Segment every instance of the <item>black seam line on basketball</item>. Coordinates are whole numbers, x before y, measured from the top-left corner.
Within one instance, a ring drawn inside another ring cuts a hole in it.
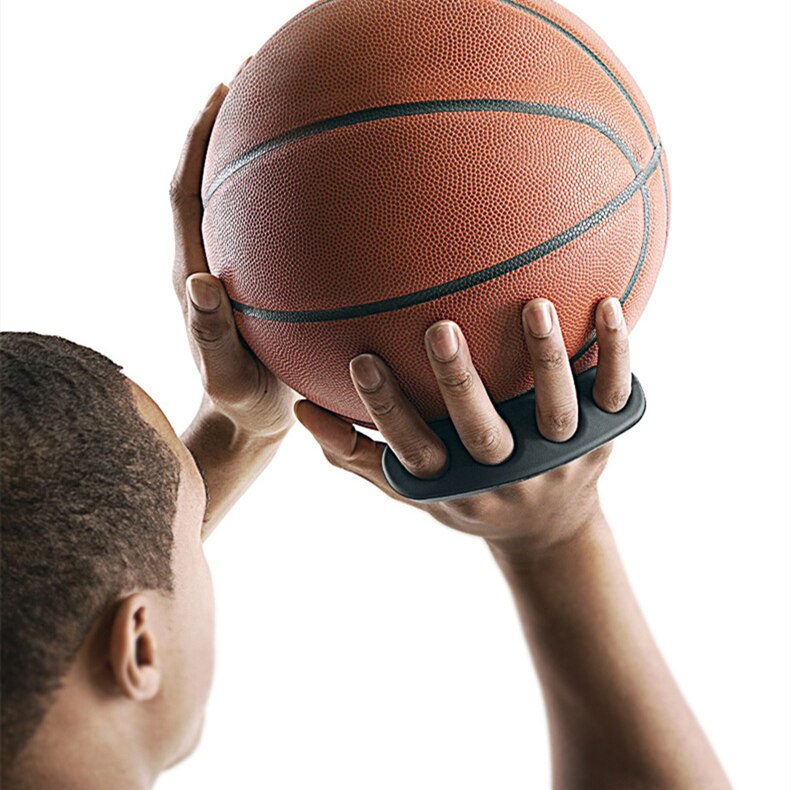
[[[635,111],[640,122],[648,136],[651,145],[655,148],[656,144],[644,117],[632,96],[612,71],[594,51],[576,36],[568,30],[550,18],[531,8],[523,5],[513,0],[496,0],[506,5],[517,8],[542,20],[552,27],[556,29],[576,44],[598,64],[615,84]]]
[[[659,159],[659,165],[662,181],[665,203],[665,245],[668,238],[669,224],[669,194],[665,170],[662,162]]]
[[[402,309],[448,296],[505,275],[536,261],[581,236],[613,214],[639,191],[656,168],[662,150],[658,146],[648,164],[626,188],[587,218],[550,239],[510,259],[453,280],[412,293],[373,302],[336,308],[294,311],[284,310],[272,310],[248,305],[231,299],[232,307],[238,312],[257,319],[290,323],[322,322],[355,318]]]
[[[556,22],[532,9],[510,0],[496,0],[503,3],[519,9],[545,21],[575,43],[599,65],[615,84],[631,105],[638,117],[647,134],[651,144],[655,148],[656,144],[641,112],[630,94],[604,62],[591,49],[575,36]],[[645,185],[642,192],[645,203],[646,223],[640,260],[630,283],[620,301],[624,304],[642,268],[646,253],[649,234],[649,191]],[[668,235],[669,201],[668,190],[665,169],[659,158],[659,165],[665,202],[667,234]],[[311,11],[335,1],[325,0],[300,14],[277,31],[276,35]],[[592,345],[596,339],[596,333],[594,329],[590,338],[580,351],[572,358],[571,364],[578,360]],[[658,146],[662,145],[659,138]]]
[[[502,3],[521,10],[543,21],[560,32],[576,44],[598,64],[615,84],[632,106],[648,136],[651,146],[655,147],[656,143],[638,106],[626,88],[611,70],[596,53],[576,36],[557,22],[536,10],[513,0],[495,0]],[[335,1],[333,0],[325,0],[313,7],[306,9],[290,20],[272,35],[272,39],[291,25],[312,12]]]
[[[651,215],[650,206],[649,191],[646,182],[641,189],[644,206],[644,230],[642,246],[638,262],[624,293],[620,299],[621,305],[624,305],[632,291],[641,272],[646,258],[649,240],[649,236],[651,224]]]
[[[555,21],[533,9],[511,0],[494,0],[518,9],[540,19],[559,31],[578,46],[598,64],[625,97],[635,112],[649,139],[651,146],[661,145],[661,140],[654,140],[646,121],[634,99],[622,83],[598,55],[575,35]],[[325,0],[312,8],[307,9],[289,21],[273,34],[272,38],[297,21],[311,12],[331,3],[335,0]],[[668,188],[663,164],[659,162],[662,178],[666,208],[667,226],[666,239],[668,235],[669,200]],[[206,203],[210,197],[209,193],[206,198]]]
[[[639,165],[632,151],[613,129],[592,116],[568,108],[540,103],[503,99],[459,99],[453,100],[417,102],[369,108],[322,120],[288,132],[256,146],[243,154],[224,168],[215,178],[209,187],[203,200],[204,208],[219,187],[231,176],[258,158],[287,144],[331,130],[367,122],[398,117],[456,112],[500,112],[552,117],[584,124],[599,132],[616,145],[631,165],[635,173],[639,173]]]
[[[661,139],[655,140],[640,109],[631,95],[622,83],[612,71],[594,51],[576,36],[558,23],[541,13],[527,6],[522,5],[514,0],[495,0],[506,5],[516,8],[542,20],[552,27],[556,29],[580,47],[586,54],[592,58],[614,83],[632,107],[645,131],[652,147],[661,146]],[[669,194],[663,164],[659,163],[661,172],[668,221],[669,211]],[[668,238],[668,223],[666,236]]]
[[[642,194],[644,209],[644,227],[643,240],[639,258],[637,264],[630,280],[623,294],[618,300],[623,307],[628,298],[643,268],[648,248],[651,220],[649,190],[646,184],[640,190]],[[587,341],[578,352],[571,357],[570,362],[571,366],[584,356],[584,355],[597,340],[597,334],[594,328]]]

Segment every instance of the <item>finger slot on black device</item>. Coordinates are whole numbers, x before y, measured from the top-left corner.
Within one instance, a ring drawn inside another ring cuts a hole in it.
[[[543,437],[538,430],[535,409],[535,390],[497,404],[497,409],[512,431],[516,443],[512,455],[501,464],[487,465],[476,462],[464,446],[451,420],[446,418],[430,423],[430,427],[445,443],[449,456],[447,468],[441,476],[429,479],[416,477],[407,470],[388,446],[382,457],[382,468],[391,487],[401,496],[421,502],[448,500],[494,489],[539,475],[584,455],[613,439],[635,425],[643,416],[646,406],[645,396],[638,379],[632,374],[631,394],[626,404],[619,412],[613,413],[601,409],[594,401],[592,392],[597,368],[592,367],[575,377],[579,414],[577,431],[571,439],[563,442],[554,442]]]

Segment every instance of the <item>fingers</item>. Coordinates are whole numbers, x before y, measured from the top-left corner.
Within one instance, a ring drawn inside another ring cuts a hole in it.
[[[631,374],[628,330],[619,300],[615,297],[609,297],[598,304],[595,317],[597,341],[599,348],[599,355],[596,376],[593,386],[593,397],[597,405],[602,409],[609,412],[618,412],[625,406],[630,396],[631,388]]]
[[[444,444],[431,430],[413,405],[402,392],[394,376],[382,359],[372,354],[362,354],[351,360],[350,369],[352,380],[359,396],[382,435],[408,471],[417,477],[432,477],[438,475],[446,465],[448,458]]]
[[[459,327],[453,321],[441,321],[432,325],[425,334],[425,343],[431,365],[449,414],[464,445],[474,459],[482,464],[495,464],[503,462],[513,453],[514,440],[507,424],[496,410],[472,361],[467,343]]]
[[[556,310],[550,300],[538,298],[527,303],[522,312],[522,320],[535,378],[536,412],[538,427],[543,437],[555,441],[566,441],[575,434],[578,424],[578,406],[575,385]]]
[[[266,388],[261,385],[260,377],[271,375],[242,345],[236,327],[231,304],[222,284],[218,279],[207,273],[190,275],[186,282],[187,300],[187,324],[191,342],[199,364],[206,393],[218,403],[243,407],[245,398],[253,398]]]
[[[173,271],[173,283],[183,309],[186,310],[184,287],[186,279],[192,273],[209,271],[203,246],[201,227],[203,213],[201,195],[203,168],[211,130],[228,89],[224,84],[219,84],[191,126],[184,144],[179,162],[170,186],[170,194],[175,236],[175,257]]]
[[[375,441],[358,431],[351,425],[330,412],[305,399],[295,402],[294,411],[297,418],[310,432],[321,446],[325,456],[333,465],[350,471],[368,480],[396,499],[401,499],[390,486],[382,470],[382,457],[386,444]]]

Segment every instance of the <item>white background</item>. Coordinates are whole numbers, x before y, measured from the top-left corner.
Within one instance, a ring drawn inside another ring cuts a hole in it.
[[[788,788],[788,246],[788,4],[758,1],[727,10],[720,3],[667,0],[658,5],[627,0],[577,0],[572,7],[610,44],[648,96],[668,153],[674,200],[669,249],[650,305],[632,336],[633,365],[650,404],[644,421],[619,440],[601,484],[604,507],[655,637],[737,788]],[[422,513],[397,504],[360,479],[329,466],[308,434],[298,424],[269,469],[206,545],[218,599],[218,665],[203,742],[193,757],[161,778],[160,788],[481,788],[548,787],[549,761],[540,695],[506,587],[481,542],[449,531]],[[187,128],[217,82],[230,80],[240,62],[304,5],[303,0],[115,3],[3,1],[2,56],[2,328],[60,334],[113,357],[157,400],[180,432],[199,403],[199,387],[170,285],[172,239],[167,189]]]

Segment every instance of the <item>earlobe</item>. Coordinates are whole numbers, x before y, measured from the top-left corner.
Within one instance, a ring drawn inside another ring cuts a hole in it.
[[[116,683],[124,695],[133,700],[142,701],[150,700],[156,696],[160,687],[161,675],[156,638],[150,622],[151,604],[144,594],[136,593],[123,600],[120,604],[113,620],[109,648],[109,662]]]

